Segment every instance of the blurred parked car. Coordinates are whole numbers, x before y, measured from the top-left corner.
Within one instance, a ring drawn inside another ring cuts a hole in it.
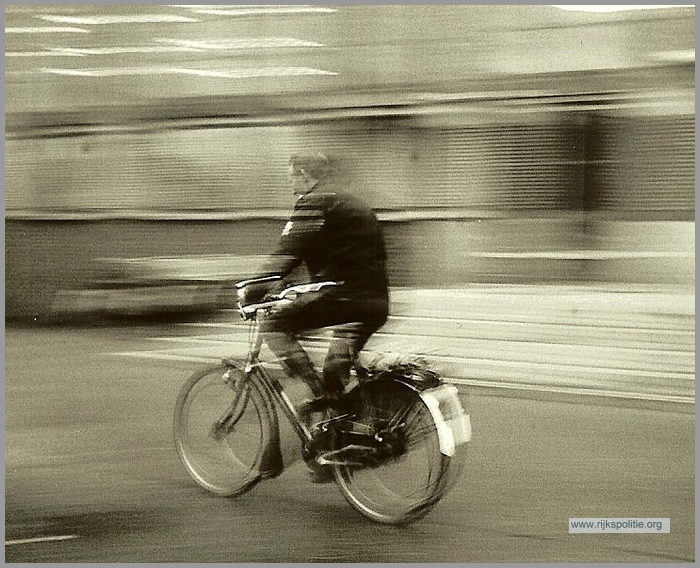
[[[257,267],[262,264],[263,256],[209,255],[183,257],[107,258],[94,259],[94,273],[101,275],[90,281],[85,288],[77,290],[62,290],[57,293],[53,307],[54,314],[58,316],[82,315],[131,316],[188,313],[204,313],[233,307],[235,295],[231,292],[234,282],[253,276]]]

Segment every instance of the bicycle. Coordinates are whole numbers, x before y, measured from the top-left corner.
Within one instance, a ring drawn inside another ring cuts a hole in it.
[[[336,282],[326,282],[293,286],[253,304],[245,304],[246,290],[269,281],[269,277],[237,283],[238,310],[243,320],[250,323],[249,352],[244,363],[229,359],[194,373],[182,387],[176,403],[174,425],[175,445],[182,464],[197,484],[212,494],[229,497],[243,494],[270,475],[264,468],[271,444],[279,439],[278,409],[282,411],[302,443],[303,457],[309,467],[331,467],[335,482],[348,503],[363,516],[380,523],[403,525],[422,519],[454,485],[464,460],[466,444],[471,437],[471,423],[460,402],[456,388],[443,382],[437,374],[423,365],[411,362],[386,367],[354,365],[352,381],[347,386],[338,407],[327,411],[315,425],[309,426],[292,403],[279,380],[270,374],[259,358],[263,340],[258,323],[261,318],[294,295],[317,291]]]

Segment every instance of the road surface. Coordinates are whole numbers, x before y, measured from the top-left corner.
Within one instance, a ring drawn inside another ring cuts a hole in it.
[[[199,363],[162,355],[176,342],[180,352],[199,347],[206,328],[184,325],[149,325],[135,326],[6,330],[6,562],[451,562],[694,562],[694,406],[647,403],[641,406],[614,399],[607,401],[576,396],[542,399],[535,393],[501,396],[460,386],[461,396],[471,415],[474,432],[469,461],[457,486],[423,521],[406,528],[380,526],[362,518],[347,505],[334,485],[313,485],[307,480],[304,465],[296,462],[279,478],[261,483],[252,492],[233,500],[211,497],[197,488],[180,466],[171,439],[171,415],[178,388]],[[569,517],[650,517],[671,519],[670,534],[568,534]]]

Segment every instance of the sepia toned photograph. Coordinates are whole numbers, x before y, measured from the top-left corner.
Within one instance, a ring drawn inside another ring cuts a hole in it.
[[[5,563],[358,563],[594,563],[695,563],[695,6],[689,5],[310,4],[118,5],[5,5]]]

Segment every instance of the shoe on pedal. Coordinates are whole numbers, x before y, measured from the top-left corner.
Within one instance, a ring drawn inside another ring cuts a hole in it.
[[[260,470],[259,476],[263,479],[271,479],[275,478],[279,476],[283,473],[284,469],[283,463],[279,462],[279,464],[274,464],[270,466]]]
[[[315,424],[320,422],[327,418],[326,412],[330,409],[336,407],[341,399],[337,396],[322,395],[315,398],[303,400],[300,404],[298,410],[298,414],[300,419],[309,430],[313,430]]]
[[[327,393],[326,394],[310,399],[306,399],[300,404],[299,411],[300,415],[304,416],[316,412],[322,412],[330,408],[337,407],[341,399],[340,395]]]
[[[262,479],[272,479],[278,477],[284,470],[284,465],[279,443],[279,439],[275,442],[271,442],[265,450],[261,458],[259,468],[259,474]]]
[[[332,468],[328,467],[318,466],[310,469],[308,473],[311,483],[318,484],[326,484],[331,483],[335,481],[335,479]]]

